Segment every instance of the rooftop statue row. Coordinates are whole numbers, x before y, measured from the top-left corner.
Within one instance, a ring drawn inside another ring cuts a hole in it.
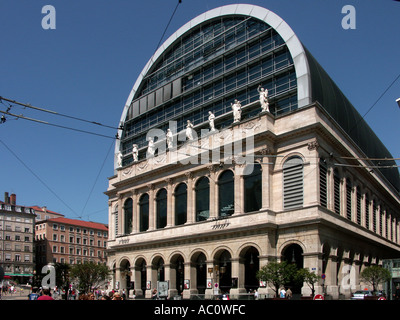
[[[262,89],[260,85],[258,88],[259,96],[259,100],[261,107],[261,113],[269,112],[268,90],[263,88]],[[233,113],[233,124],[239,123],[241,120],[242,108],[241,104],[239,100],[235,99],[231,106]],[[185,141],[192,141],[197,139],[197,134],[191,121],[187,119],[187,123],[185,133]],[[149,158],[154,157],[157,149],[156,143],[153,137],[148,137],[147,157]],[[167,147],[170,150],[174,148],[173,137],[174,136],[171,129],[167,129],[165,136]],[[217,131],[215,127],[215,115],[210,110],[208,113],[208,121],[210,130],[209,133],[213,133]],[[137,144],[132,144],[132,152],[133,162],[139,162],[139,152]],[[118,157],[118,166],[122,168],[122,159],[123,157],[122,152],[119,152]],[[157,130],[156,128],[151,130]]]

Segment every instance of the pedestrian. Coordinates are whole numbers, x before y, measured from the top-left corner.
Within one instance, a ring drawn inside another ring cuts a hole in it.
[[[284,287],[283,287],[280,292],[280,298],[285,298],[286,296],[286,291]]]
[[[152,292],[152,299],[155,300],[158,298],[157,295],[157,289],[154,288]]]
[[[42,295],[41,296],[36,299],[38,300],[54,300],[51,296],[50,289],[46,288],[43,288],[42,293]]]
[[[31,292],[28,296],[28,300],[37,300],[39,298],[39,294],[37,292],[38,288],[37,287],[33,287],[32,290],[32,294]]]
[[[123,300],[119,292],[115,292],[113,296],[112,300]]]
[[[288,288],[288,290],[286,292],[286,297],[287,299],[291,299],[292,297],[292,292],[290,288]]]

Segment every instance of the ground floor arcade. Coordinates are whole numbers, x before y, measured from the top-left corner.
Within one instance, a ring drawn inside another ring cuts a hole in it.
[[[301,227],[271,228],[238,231],[233,233],[219,233],[208,237],[184,239],[177,241],[168,241],[138,246],[132,245],[121,246],[119,250],[112,250],[109,257],[109,266],[112,271],[112,287],[118,289],[134,289],[136,295],[150,298],[159,281],[168,283],[168,297],[172,298],[178,295],[188,299],[198,296],[202,298],[212,298],[215,294],[228,293],[233,299],[257,290],[261,296],[273,297],[274,293],[271,288],[257,280],[257,271],[269,262],[275,259],[279,261],[285,260],[291,263],[295,263],[298,268],[306,268],[320,275],[324,275],[315,288],[317,293],[326,293],[331,299],[348,298],[355,291],[369,286],[360,282],[359,276],[364,267],[374,264],[381,264],[383,256],[391,253],[347,233],[340,234],[324,226],[316,224]],[[306,296],[310,295],[311,291],[307,284],[294,284],[289,284],[294,294]]]

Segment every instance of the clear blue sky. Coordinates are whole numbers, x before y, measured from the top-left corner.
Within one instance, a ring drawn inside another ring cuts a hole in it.
[[[151,0],[143,1],[113,0],[67,0],[0,0],[0,7],[0,96],[58,112],[117,127],[127,97],[141,70],[154,52],[162,34],[179,0]],[[299,0],[241,1],[209,0],[182,0],[166,34],[164,40],[182,25],[201,13],[222,5],[243,2],[262,6],[273,11],[285,20],[363,116],[400,73],[400,3],[392,0]],[[103,193],[108,187],[108,177],[113,176],[113,157],[114,147],[112,139],[57,128],[22,120],[12,120],[0,125],[0,138],[8,147],[0,143],[0,162],[1,166],[0,197],[2,201],[4,192],[17,193],[17,204],[45,206],[70,218],[77,218],[108,223],[108,199]],[[366,120],[395,158],[400,156],[400,109],[394,101],[400,97],[400,79],[391,87],[366,116]],[[116,130],[86,124],[28,109],[13,107],[12,113],[114,137]],[[356,10],[356,30],[342,29],[342,7],[352,4]],[[42,8],[46,5],[53,5],[56,10],[56,30],[42,29]],[[0,105],[2,111],[7,107]],[[24,164],[16,159],[15,154]]]

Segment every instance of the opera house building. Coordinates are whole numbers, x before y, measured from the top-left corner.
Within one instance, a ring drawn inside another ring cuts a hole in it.
[[[382,264],[382,260],[400,256],[400,178],[393,157],[356,110],[283,19],[267,9],[255,5],[234,4],[213,9],[198,16],[184,25],[163,43],[144,67],[130,93],[122,112],[115,150],[114,175],[110,177],[107,191],[109,210],[108,266],[112,271],[112,287],[119,289],[134,289],[136,295],[150,298],[155,288],[170,299],[177,296],[187,299],[196,297],[211,298],[216,294],[229,293],[232,299],[256,290],[267,297],[271,297],[274,291],[256,277],[257,271],[271,261],[286,261],[324,276],[316,287],[316,293],[324,293],[333,299],[348,297],[356,290],[368,286],[360,281],[360,273],[366,266]],[[310,295],[309,286],[294,283],[291,289],[294,294]]]

